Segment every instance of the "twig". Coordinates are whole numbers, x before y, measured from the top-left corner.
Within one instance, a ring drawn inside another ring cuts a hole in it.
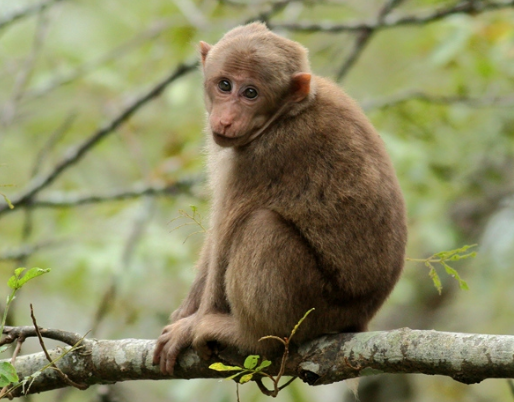
[[[0,30],[17,21],[27,17],[31,16],[40,12],[44,10],[48,7],[55,4],[63,0],[49,0],[35,5],[32,5],[18,12],[16,12],[4,19],[0,21]]]
[[[42,336],[35,317],[32,304],[30,304],[31,317],[37,337],[39,341],[41,347],[45,355],[51,366],[66,383],[78,389],[83,390],[87,389],[89,386],[86,384],[81,384],[77,383],[72,380],[64,373],[59,369],[53,361],[47,350]]]
[[[194,179],[187,179],[163,186],[162,185],[120,190],[110,192],[102,194],[84,195],[74,195],[66,193],[61,194],[56,192],[54,196],[49,196],[20,205],[16,206],[20,208],[65,208],[91,204],[115,201],[128,200],[145,196],[174,196],[181,193],[185,193],[189,192],[192,186],[201,180],[192,178]]]
[[[2,115],[2,125],[5,126],[9,125],[15,119],[19,102],[23,97],[27,86],[31,78],[36,63],[48,31],[49,22],[44,8],[40,8],[39,15],[33,42],[30,52],[20,69],[16,77],[11,97],[6,103]]]
[[[375,29],[367,29],[362,30],[358,33],[352,50],[340,69],[336,76],[336,81],[341,81],[347,74],[354,65],[375,33]],[[377,18],[377,25],[382,24],[389,13],[404,0],[388,0],[379,12]]]
[[[405,25],[423,25],[443,19],[451,15],[458,14],[468,14],[473,15],[484,12],[509,8],[514,7],[514,0],[495,2],[479,2],[472,0],[468,0],[447,8],[443,8],[439,10],[429,13],[399,17],[389,17],[380,22],[371,23],[359,22],[345,24],[321,23],[313,23],[309,22],[297,23],[274,23],[269,25],[274,28],[281,28],[293,31],[310,32],[326,32],[330,33],[353,32],[357,32],[365,30],[373,30],[393,28]]]
[[[87,61],[69,73],[58,76],[53,79],[47,84],[27,91],[23,100],[27,101],[39,98],[60,87],[69,84],[95,70],[100,66],[113,60],[117,60],[136,47],[143,44],[147,41],[155,38],[174,24],[167,21],[157,21],[146,30],[124,43],[95,59]]]
[[[271,17],[276,14],[283,10],[288,4],[292,2],[292,0],[281,0],[275,2],[271,4],[269,10],[263,12],[254,17],[248,19],[243,23],[249,23],[257,21],[262,21],[268,24]]]
[[[23,326],[15,327],[5,326],[3,332],[5,337],[0,340],[0,345],[9,344],[20,338],[24,339],[30,337],[37,337],[36,329],[32,326]],[[40,334],[45,338],[56,340],[67,344],[71,346],[75,346],[84,338],[76,333],[55,329],[39,329]]]
[[[54,147],[64,136],[71,128],[76,118],[76,113],[69,113],[61,124],[51,133],[49,137],[45,142],[42,147],[37,154],[34,164],[32,168],[31,177],[35,177],[39,172],[40,168],[43,163],[45,158]]]
[[[21,350],[22,345],[25,339],[26,338],[21,337],[17,339],[16,346],[13,352],[13,354],[11,358],[11,364],[13,364],[14,365],[16,358]]]
[[[25,244],[22,246],[13,250],[8,250],[3,252],[0,256],[0,261],[15,261],[19,262],[23,260],[32,255],[38,251],[42,249],[56,245],[57,241],[47,240],[34,244]],[[17,266],[22,266],[25,264],[17,264]]]
[[[90,149],[99,144],[105,137],[113,132],[121,126],[137,111],[151,100],[161,94],[168,85],[180,77],[193,70],[197,67],[198,62],[181,63],[169,76],[153,87],[146,93],[137,99],[110,122],[95,132],[85,141],[69,151],[65,157],[56,165],[52,171],[45,175],[34,179],[23,193],[11,198],[12,203],[18,207],[30,203],[37,194],[52,183],[67,169],[82,159]],[[0,216],[10,210],[6,204],[0,207]]]
[[[120,264],[118,269],[115,269],[111,275],[110,282],[105,289],[98,305],[90,326],[92,335],[94,336],[105,316],[111,311],[118,292],[119,284],[121,278],[130,267],[137,245],[141,240],[144,230],[150,221],[149,217],[155,206],[155,200],[146,195],[138,212],[135,217],[132,230],[131,230],[124,246]]]
[[[366,102],[362,104],[363,109],[366,110],[381,109],[391,107],[413,100],[436,104],[451,104],[460,103],[472,107],[485,107],[489,106],[506,107],[512,107],[514,104],[514,96],[510,95],[506,96],[476,97],[454,95],[438,96],[414,91],[399,94],[391,97],[389,99]]]

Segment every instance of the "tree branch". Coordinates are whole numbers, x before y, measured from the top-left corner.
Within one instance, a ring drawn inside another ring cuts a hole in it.
[[[350,378],[385,373],[417,373],[445,375],[467,384],[479,382],[487,378],[514,378],[514,336],[453,333],[404,329],[353,334],[339,334],[322,337],[301,346],[297,352],[292,354],[287,363],[285,375],[298,376],[311,385],[328,384]],[[245,357],[230,349],[226,349],[209,361],[202,361],[193,350],[188,349],[181,355],[173,376],[164,375],[151,363],[155,341],[138,339],[106,340],[84,339],[81,344],[82,348],[68,354],[56,363],[59,369],[75,382],[91,385],[141,379],[171,379],[220,378],[228,375],[208,368],[211,363],[221,361],[230,364],[242,364]],[[53,370],[46,370],[34,379],[28,393],[40,392],[67,386],[64,380]],[[24,379],[48,363],[44,353],[17,357],[15,364],[19,377]],[[54,359],[62,355],[69,348],[50,350],[49,355]],[[275,363],[270,367],[269,374],[276,374],[279,365]],[[42,335],[55,334],[56,330],[41,330]],[[21,387],[13,390],[13,396],[21,396]],[[73,334],[74,339],[79,335]]]
[[[175,196],[180,193],[185,193],[190,192],[192,186],[200,181],[194,178],[192,179],[186,179],[165,185],[143,186],[136,186],[130,189],[117,190],[100,194],[85,195],[73,194],[61,192],[57,192],[40,199],[37,199],[28,203],[16,205],[19,208],[37,208],[64,208],[90,204],[133,199],[145,196]]]
[[[484,12],[509,8],[514,7],[514,0],[494,2],[487,2],[472,0],[467,0],[450,7],[444,8],[431,12],[422,14],[387,18],[373,23],[360,22],[344,24],[335,24],[327,22],[321,23],[301,22],[303,23],[274,23],[269,25],[273,28],[278,28],[287,29],[292,31],[313,32],[327,32],[331,33],[352,32],[361,32],[366,30],[375,31],[373,30],[392,28],[407,25],[423,25],[443,19],[451,15],[458,14],[466,14],[473,15]]]
[[[364,29],[358,33],[355,39],[354,46],[352,50],[345,60],[342,66],[336,76],[336,81],[341,81],[356,62],[366,47],[376,30]],[[377,25],[382,24],[387,16],[398,6],[405,0],[388,0],[379,12],[377,18]]]
[[[110,122],[95,132],[81,144],[70,150],[64,158],[54,167],[52,171],[43,176],[37,177],[28,185],[26,190],[20,194],[16,195],[11,198],[11,202],[18,207],[31,202],[36,194],[48,186],[67,169],[77,162],[92,148],[96,145],[109,134],[113,132],[129,119],[132,115],[151,100],[161,94],[168,85],[183,75],[197,68],[198,62],[182,63],[167,77],[148,91],[147,93],[137,99]],[[11,211],[7,205],[0,205],[0,215],[9,211]]]
[[[15,22],[24,18],[29,17],[40,12],[53,5],[64,0],[48,0],[38,4],[32,5],[24,9],[14,13],[4,19],[0,20],[0,30]]]
[[[490,96],[478,97],[454,95],[433,95],[416,91],[409,91],[404,93],[400,93],[392,96],[386,99],[363,102],[362,106],[364,110],[384,109],[414,100],[430,103],[446,105],[459,103],[464,104],[470,107],[486,107],[490,106],[501,107],[512,107],[514,104],[514,95],[498,96]]]

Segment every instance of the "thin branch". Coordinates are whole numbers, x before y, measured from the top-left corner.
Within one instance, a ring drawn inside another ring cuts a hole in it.
[[[4,106],[2,121],[2,126],[9,126],[16,117],[18,104],[23,97],[27,86],[31,78],[34,71],[35,65],[41,52],[45,40],[48,32],[49,20],[44,8],[41,7],[32,46],[30,53],[24,61],[16,77],[11,97]]]
[[[140,205],[138,211],[135,215],[132,229],[129,233],[122,252],[121,260],[111,275],[109,283],[103,292],[102,296],[99,300],[92,322],[90,326],[91,330],[91,335],[95,335],[101,323],[113,307],[117,296],[121,278],[127,275],[127,271],[130,269],[134,254],[148,224],[150,220],[150,216],[155,208],[155,199],[146,196]]]
[[[166,21],[157,21],[146,30],[134,37],[95,59],[87,61],[69,73],[58,76],[52,79],[49,83],[27,91],[22,101],[27,101],[39,98],[60,87],[69,84],[95,70],[102,65],[114,60],[118,59],[138,46],[142,45],[148,41],[157,37],[165,30],[173,26],[173,23]]]
[[[152,88],[145,94],[137,99],[110,122],[95,132],[81,144],[70,150],[64,158],[56,165],[52,171],[45,175],[35,178],[27,187],[25,191],[11,198],[12,203],[17,207],[23,206],[30,203],[37,194],[42,190],[47,187],[65,171],[79,161],[85,156],[88,151],[101,142],[105,137],[113,132],[127,122],[132,115],[151,100],[161,94],[168,85],[180,77],[196,69],[198,62],[181,63],[170,75]],[[0,205],[0,215],[10,211],[7,205]]]
[[[55,246],[58,242],[50,240],[46,240],[39,243],[33,244],[26,244],[16,249],[4,252],[0,254],[0,261],[15,261],[17,262],[16,266],[22,266],[26,264],[18,263],[21,262],[37,252],[38,251],[50,247]]]
[[[245,24],[258,21],[266,22],[264,23],[268,24],[271,17],[283,10],[286,6],[290,4],[294,0],[280,0],[271,4],[270,8],[266,11],[262,12],[256,16],[248,19],[243,23]]]
[[[364,102],[362,105],[363,109],[367,111],[377,109],[383,109],[396,106],[400,104],[415,100],[429,103],[446,105],[458,103],[473,107],[486,107],[490,106],[501,107],[510,107],[514,106],[514,96],[510,95],[506,96],[476,97],[453,95],[442,96],[432,95],[421,92],[414,91],[412,92],[400,93],[387,99]]]
[[[188,180],[182,180],[171,184],[120,190],[100,194],[86,195],[73,195],[66,193],[57,193],[21,205],[15,205],[19,208],[64,208],[92,204],[133,199],[145,196],[175,196],[178,194],[190,192],[191,187],[200,180],[190,179]]]
[[[38,337],[37,332],[33,326],[23,326],[17,327],[5,326],[3,331],[4,337],[0,339],[0,345],[9,344],[19,339],[25,339],[31,337]],[[72,332],[55,329],[48,329],[38,328],[42,337],[59,341],[71,346],[77,345],[83,338],[81,335]]]
[[[347,74],[356,62],[373,36],[376,30],[370,29],[363,29],[358,33],[352,50],[344,62],[336,76],[336,81],[341,81]],[[377,25],[382,24],[387,16],[398,6],[405,0],[387,0],[386,4],[380,10],[377,17]]]
[[[83,384],[77,383],[72,380],[64,373],[58,368],[50,355],[47,350],[40,330],[37,323],[34,313],[32,304],[30,304],[30,313],[34,328],[41,347],[46,358],[51,365],[56,371],[66,384],[67,384],[81,390],[85,390],[89,387],[87,384]]]
[[[281,28],[293,31],[312,32],[327,32],[331,33],[352,32],[359,32],[365,30],[373,30],[392,28],[407,25],[422,25],[441,20],[451,15],[458,14],[465,14],[474,15],[489,11],[505,9],[514,7],[514,0],[495,2],[485,2],[472,0],[468,0],[447,8],[442,8],[436,11],[414,15],[387,18],[380,23],[377,22],[373,23],[359,22],[343,24],[336,24],[328,22],[322,23],[300,22],[302,23],[276,23],[270,24],[272,28]]]
[[[45,10],[46,8],[64,0],[49,0],[35,5],[32,5],[24,9],[14,13],[4,19],[0,20],[0,30],[15,22],[20,20],[31,16]]]
[[[47,156],[59,141],[63,139],[64,135],[69,131],[73,124],[76,118],[76,113],[70,113],[64,120],[50,136],[45,142],[43,146],[39,151],[36,156],[35,161],[32,168],[31,177],[35,177],[39,174],[40,168]]]

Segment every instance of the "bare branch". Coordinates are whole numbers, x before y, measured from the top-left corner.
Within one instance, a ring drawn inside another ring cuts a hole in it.
[[[396,106],[409,101],[414,100],[430,103],[447,105],[450,104],[460,103],[472,107],[485,107],[489,106],[502,107],[510,107],[514,106],[514,95],[502,96],[480,97],[475,97],[454,95],[440,96],[432,95],[421,92],[409,91],[410,92],[401,93],[386,99],[382,100],[369,101],[362,104],[363,109],[367,111],[377,109],[382,109]]]
[[[5,336],[0,341],[0,345],[9,344],[20,338],[25,339],[31,337],[37,337],[36,329],[32,326],[23,326],[17,327],[5,326],[3,332]],[[39,328],[42,337],[63,342],[71,346],[75,346],[83,337],[76,333],[55,329],[49,329]]]
[[[31,318],[33,322],[34,329],[44,354],[48,361],[51,365],[57,372],[64,382],[69,385],[79,389],[84,390],[88,388],[89,385],[76,383],[72,380],[56,366],[55,362],[52,359],[47,350],[39,327],[38,327],[36,319],[34,313],[32,304],[30,304]]]
[[[143,196],[175,196],[178,194],[190,192],[192,186],[200,181],[199,179],[187,179],[165,185],[159,185],[146,187],[142,186],[137,186],[131,189],[118,190],[101,194],[85,195],[75,195],[67,193],[56,192],[43,198],[21,204],[15,205],[19,208],[58,208],[73,207],[83,205],[139,198]]]
[[[60,87],[69,84],[95,70],[100,66],[114,60],[118,59],[138,46],[142,45],[148,41],[158,37],[164,31],[174,25],[168,21],[155,21],[148,29],[104,54],[95,59],[87,61],[69,73],[57,76],[48,83],[36,88],[32,89],[26,91],[23,101],[27,101],[39,98]]]
[[[382,22],[368,23],[359,22],[344,24],[334,24],[329,22],[319,23],[304,22],[302,23],[274,23],[269,25],[273,28],[281,28],[293,31],[312,32],[327,32],[331,33],[352,32],[360,32],[366,30],[373,30],[392,28],[407,25],[423,25],[443,19],[451,15],[458,14],[465,14],[474,15],[485,12],[490,11],[510,8],[514,7],[514,0],[494,2],[487,2],[471,0],[467,0],[447,8],[442,8],[433,12],[421,13],[415,15],[385,18]]]
[[[6,103],[3,108],[2,125],[7,126],[12,123],[16,116],[19,101],[23,98],[25,91],[34,71],[35,66],[40,54],[48,32],[49,20],[45,12],[45,8],[40,8],[39,16],[37,24],[31,51],[24,62],[16,76],[12,96]]]
[[[32,5],[24,9],[14,13],[6,18],[0,21],[0,30],[17,21],[31,16],[40,12],[53,5],[64,0],[48,0],[35,5]]]
[[[452,333],[404,329],[353,334],[340,334],[322,337],[301,346],[297,353],[291,355],[286,367],[285,376],[298,376],[311,385],[327,384],[355,377],[384,373],[417,373],[445,375],[465,383],[476,383],[488,378],[514,378],[514,336]],[[219,378],[227,374],[207,368],[210,364],[220,360],[231,365],[241,365],[246,357],[229,348],[207,361],[202,361],[191,348],[181,354],[173,376],[161,374],[158,366],[152,366],[152,358],[155,341],[135,339],[113,340],[83,340],[81,350],[70,352],[56,363],[60,370],[75,382],[90,385],[140,379],[170,379]],[[33,379],[30,394],[64,387],[67,385],[54,370],[46,370]],[[27,377],[47,364],[46,356],[42,353],[18,357],[15,363],[16,370],[21,378]],[[50,350],[49,356],[54,360],[69,348]],[[269,366],[269,374],[276,374],[279,364]],[[20,396],[22,389],[16,389],[13,396]]]
[[[23,261],[40,250],[48,247],[55,246],[58,242],[46,240],[40,243],[32,244],[26,244],[14,250],[9,250],[4,252],[0,254],[0,261]],[[23,265],[25,264],[17,264],[17,266]]]
[[[358,33],[352,50],[344,62],[336,76],[336,81],[341,81],[347,74],[356,62],[375,32],[373,29],[364,29]],[[403,0],[388,0],[379,12],[377,19],[377,25],[382,24],[389,13],[396,7],[400,5]]]
[[[82,159],[90,149],[99,144],[105,137],[113,132],[121,126],[137,111],[151,100],[161,94],[167,86],[178,78],[194,70],[197,66],[197,61],[189,63],[182,63],[167,77],[148,91],[147,93],[137,99],[110,122],[95,132],[81,144],[70,150],[67,154],[54,168],[51,172],[43,176],[37,177],[30,183],[25,191],[11,198],[12,203],[16,206],[22,206],[31,202],[35,196],[42,190],[47,187],[67,169]],[[0,207],[0,216],[10,210],[6,204]]]

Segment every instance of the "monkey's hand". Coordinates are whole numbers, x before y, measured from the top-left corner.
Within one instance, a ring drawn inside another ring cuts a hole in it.
[[[165,327],[157,340],[156,347],[154,351],[153,360],[153,365],[159,365],[162,372],[173,375],[175,363],[181,351],[191,345],[193,340],[193,329],[195,325],[196,314],[183,318]]]

